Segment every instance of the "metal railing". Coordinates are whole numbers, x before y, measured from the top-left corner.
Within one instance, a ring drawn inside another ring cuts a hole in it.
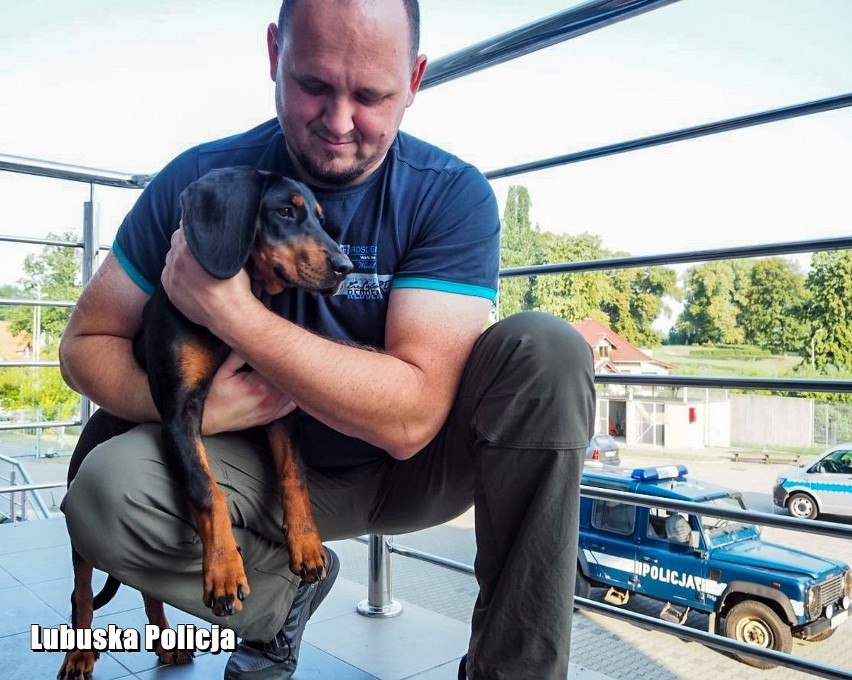
[[[425,89],[496,65],[672,3],[678,0],[593,0],[464,49],[431,63],[422,83]],[[832,97],[700,124],[696,126],[487,171],[485,176],[492,180],[731,131],[852,106],[852,92]],[[744,246],[502,269],[501,277],[577,273],[627,268],[746,258],[852,248],[852,237],[755,244]],[[816,392],[852,393],[852,381],[698,376],[600,374],[595,377],[597,384],[643,385],[676,387],[683,386]],[[578,597],[578,606],[652,629],[691,639],[719,649],[748,653],[819,677],[852,679],[850,671],[771,651],[750,647],[722,637],[690,629]],[[358,609],[368,616],[392,616],[402,609],[392,596],[390,553],[396,553],[466,573],[473,573],[473,567],[392,543],[386,536],[366,537],[369,547],[369,585],[367,598]],[[99,185],[141,189],[153,175],[120,173],[83,168],[33,159],[0,155],[0,170]],[[850,538],[852,529],[822,522],[810,522],[754,512],[744,513],[701,505],[701,513],[794,530]],[[95,269],[99,250],[93,200],[86,203],[82,243],[63,244],[84,249],[84,283]],[[650,504],[645,497],[583,486],[581,494],[595,498],[624,498],[637,505]],[[655,499],[652,505],[684,510],[694,509],[695,504]],[[0,241],[37,243],[41,241],[0,236]],[[33,304],[32,300],[1,300],[2,304]],[[88,411],[84,403],[82,422]],[[0,495],[9,490],[0,486]]]
[[[46,519],[51,516],[50,511],[38,491],[40,490],[65,486],[65,482],[45,483],[34,483],[24,466],[18,460],[0,454],[0,462],[9,465],[9,471],[6,477],[0,473],[0,498],[7,494],[8,504],[0,503],[0,517],[6,517],[10,522],[25,521],[29,518],[31,512],[39,518]],[[5,509],[8,508],[8,514]]]

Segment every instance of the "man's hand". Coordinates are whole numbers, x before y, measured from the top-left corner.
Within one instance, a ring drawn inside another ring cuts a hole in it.
[[[294,410],[295,405],[289,397],[278,390],[255,371],[242,370],[246,361],[232,352],[216,373],[205,403],[201,434],[209,435],[225,432],[235,431],[266,424],[284,416]]]
[[[187,245],[183,229],[177,229],[172,236],[170,248],[161,277],[162,284],[170,300],[190,321],[210,329],[215,333],[215,326],[222,319],[223,315],[245,309],[252,304],[262,305],[252,293],[249,277],[245,270],[241,270],[234,277],[224,280],[217,279],[208,275],[195,258]]]

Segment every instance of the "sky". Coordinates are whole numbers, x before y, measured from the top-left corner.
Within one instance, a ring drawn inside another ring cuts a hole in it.
[[[403,129],[453,152],[484,171],[724,119],[852,92],[852,2],[848,0],[683,0],[465,78],[422,91],[404,118]],[[27,0],[0,0],[0,153],[132,173],[153,173],[186,147],[245,130],[275,115],[266,54],[265,27],[277,18],[278,0]],[[635,255],[849,235],[852,163],[852,107],[830,112],[493,181],[501,211],[509,185],[524,184],[531,196],[533,222],[548,232],[599,235],[605,248]],[[422,51],[433,59],[581,3],[549,0],[422,0]],[[0,173],[0,234],[42,237],[48,232],[79,231],[89,186]],[[96,189],[102,241],[107,243],[135,198],[133,191]],[[17,281],[23,256],[34,247],[0,244],[0,284]]]

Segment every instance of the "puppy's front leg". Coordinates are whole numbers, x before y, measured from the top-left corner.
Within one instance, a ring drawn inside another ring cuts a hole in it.
[[[278,475],[283,512],[283,529],[290,557],[290,568],[293,573],[299,575],[305,583],[315,582],[325,577],[325,551],[322,545],[320,535],[310,510],[310,501],[302,463],[293,436],[293,427],[294,415],[292,414],[271,424],[266,428]]]

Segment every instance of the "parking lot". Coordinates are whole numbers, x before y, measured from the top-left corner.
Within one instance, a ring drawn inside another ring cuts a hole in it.
[[[650,631],[595,613],[583,613],[575,618],[571,660],[584,667],[618,678],[629,680],[651,678],[663,680],[724,677],[729,680],[805,678],[810,676],[785,668],[760,670],[739,662],[724,653],[693,642],[686,642],[664,634]],[[655,451],[622,451],[622,465],[627,467],[679,463],[686,464],[690,477],[737,488],[742,491],[749,507],[762,512],[787,514],[773,507],[771,494],[775,476],[787,465],[750,462],[733,462],[722,451],[717,454],[704,452],[660,455]],[[811,553],[841,559],[852,564],[852,541],[774,528],[763,527],[763,538]],[[792,654],[844,669],[852,674],[852,622],[847,622],[828,640],[818,643],[794,642]],[[635,595],[624,608],[657,618],[662,606],[659,602]],[[708,617],[692,612],[686,625],[706,631]],[[602,600],[604,590],[593,590],[593,599]],[[831,521],[844,522],[844,518],[834,517]]]

